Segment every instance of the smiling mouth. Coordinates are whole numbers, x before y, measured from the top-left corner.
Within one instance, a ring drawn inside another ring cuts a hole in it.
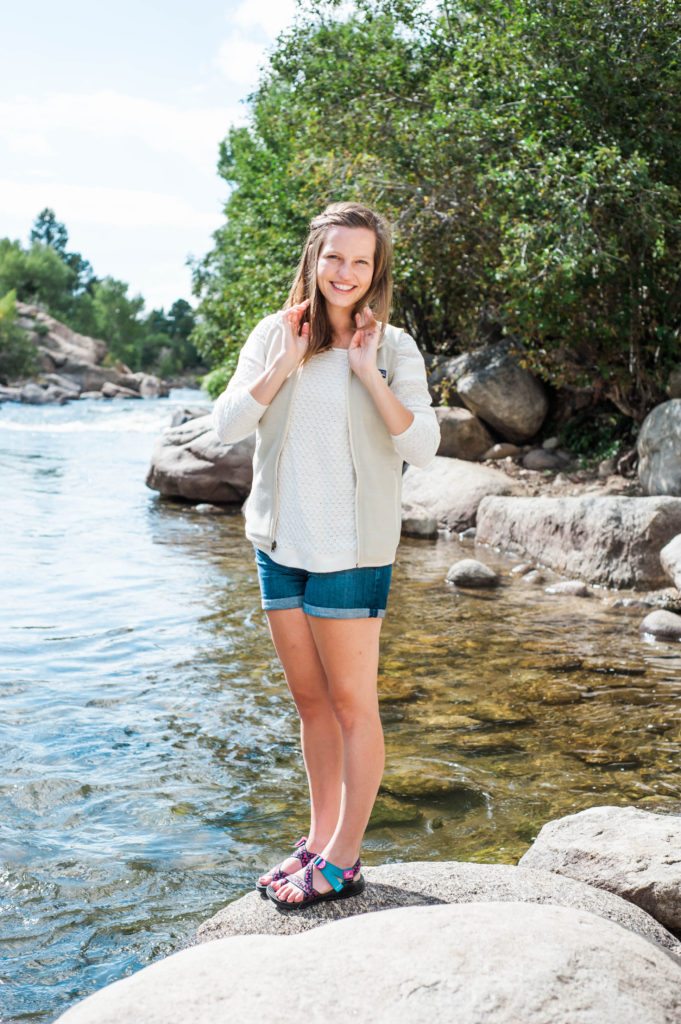
[[[342,286],[335,283],[331,282],[332,287],[336,290],[342,293],[348,293],[353,290],[355,286],[349,285]]]

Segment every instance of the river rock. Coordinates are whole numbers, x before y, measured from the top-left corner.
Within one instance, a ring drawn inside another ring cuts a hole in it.
[[[509,442],[501,442],[493,445],[486,451],[483,454],[482,458],[485,460],[498,460],[522,454],[522,448]]]
[[[437,520],[424,509],[417,506],[402,506],[402,533],[411,536],[427,538],[436,538],[438,534],[438,527]]]
[[[648,633],[661,639],[677,640],[681,639],[681,616],[671,611],[661,609],[657,609],[647,615],[642,621],[639,627],[640,632]]]
[[[437,455],[457,458],[469,461],[476,461],[493,444],[493,437],[481,421],[469,409],[445,406],[435,407],[435,411],[441,431],[441,440]]]
[[[540,428],[548,409],[548,401],[543,384],[520,366],[511,350],[521,350],[521,345],[504,340],[454,358],[446,364],[446,373],[454,383],[458,394],[468,409],[499,433],[505,439],[512,442],[522,442],[534,436]]]
[[[553,871],[616,894],[642,908],[668,929],[681,930],[681,815],[658,814],[634,807],[596,806],[546,823],[530,848],[519,861],[519,866]]]
[[[624,1024],[672,1024],[681,1010],[681,970],[671,954],[638,935],[583,909],[515,902],[404,907],[335,921],[307,934],[280,936],[250,935],[218,939],[202,945],[183,949],[90,995],[57,1018],[56,1024],[104,1024],[214,1022],[240,1019],[282,1024],[295,1020],[340,1022],[355,1020],[392,1024],[399,1020],[415,1024],[549,1024]],[[302,965],[308,965],[314,982],[307,983]]]
[[[568,460],[558,452],[546,449],[542,448],[534,448],[527,452],[522,458],[521,462],[523,467],[527,469],[537,471],[548,470],[556,470],[564,468]]]
[[[180,426],[165,428],[152,453],[151,464],[145,482],[148,487],[167,496],[174,496],[213,503],[243,503],[249,494],[252,483],[252,460],[255,444],[255,434],[235,444],[222,444],[213,430],[212,414],[190,420]]]
[[[72,393],[74,397],[78,397],[82,389],[78,383],[73,378],[63,374],[49,373],[44,375],[46,382],[54,385],[64,390]]]
[[[678,534],[660,551],[660,561],[664,572],[678,590],[681,590],[681,534]]]
[[[661,404],[652,409],[643,422],[637,438],[636,448],[638,453],[638,476],[644,492],[649,495],[672,495],[681,496],[681,398],[675,398]]]
[[[20,387],[20,401],[26,404],[45,404],[49,402],[49,398],[44,389],[35,383],[30,382]]]
[[[495,587],[499,585],[499,575],[488,566],[475,559],[462,559],[453,564],[449,569],[446,576],[447,581],[463,587],[482,588]]]
[[[105,398],[122,399],[140,399],[141,395],[135,390],[106,380],[101,387],[101,392]]]
[[[585,597],[593,597],[593,592],[581,580],[566,580],[559,581],[545,588],[545,592],[551,594],[567,594],[572,596]]]
[[[525,493],[524,485],[513,481],[500,470],[459,459],[436,456],[427,468],[423,469],[410,465],[402,477],[402,505],[419,506],[436,519],[439,526],[451,531],[460,531],[475,524],[479,502],[487,495],[512,494]]]
[[[519,549],[563,575],[578,578],[586,582],[605,584],[611,588],[651,589],[665,585],[667,581],[660,563],[660,551],[681,529],[681,498],[660,496],[632,497],[619,495],[543,496],[488,496],[481,498],[477,514],[477,542],[515,553]]]

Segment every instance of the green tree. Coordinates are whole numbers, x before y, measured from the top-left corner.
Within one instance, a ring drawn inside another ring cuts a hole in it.
[[[681,298],[677,268],[681,254],[681,66],[679,59],[681,8],[672,0],[443,0],[431,14],[416,0],[357,0],[348,15],[337,1],[313,0],[300,6],[296,23],[279,37],[257,89],[250,97],[250,125],[229,132],[220,150],[219,172],[231,188],[212,251],[192,268],[199,305],[195,342],[209,361],[231,363],[252,324],[284,299],[310,217],[331,200],[356,198],[380,209],[393,224],[396,254],[395,321],[404,323],[427,352],[456,353],[492,336],[509,335],[523,341],[525,362],[557,386],[591,386],[636,422],[662,397],[666,374],[678,351]]]
[[[13,379],[29,376],[39,372],[39,368],[35,347],[30,341],[27,334],[16,322],[16,293],[12,289],[0,298],[0,382],[6,385]]]

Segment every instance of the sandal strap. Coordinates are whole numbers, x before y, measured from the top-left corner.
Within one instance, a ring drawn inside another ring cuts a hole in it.
[[[294,845],[294,852],[293,856],[297,857],[301,862],[301,867],[306,867],[309,862],[314,858],[315,854],[308,850],[307,845],[308,836],[301,836],[299,840]]]
[[[332,886],[335,891],[340,892],[345,884],[352,883],[359,860],[352,866],[345,868],[333,864],[321,856],[317,855],[312,862],[312,866],[316,867]]]
[[[312,884],[313,870],[313,865],[311,862],[306,868],[302,880],[293,875],[289,878],[289,883],[302,890],[305,896],[310,898],[321,895],[315,889]]]
[[[298,841],[294,844],[292,855],[301,861],[301,867],[306,867],[309,863],[316,855],[308,850],[306,844],[307,840],[307,836],[301,836]],[[289,878],[289,872],[282,870],[283,860],[269,872],[271,882]]]

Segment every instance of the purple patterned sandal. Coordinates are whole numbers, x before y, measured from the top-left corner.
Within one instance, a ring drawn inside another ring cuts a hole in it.
[[[307,840],[307,836],[302,836],[294,845],[292,856],[300,860],[302,867],[306,867],[309,862],[317,855],[309,851],[306,845]],[[282,870],[281,861],[272,871],[263,873],[271,875],[270,883],[262,884],[256,880],[256,888],[265,899],[267,887],[271,882],[288,877],[289,873]],[[300,869],[293,869],[294,872]]]
[[[346,898],[357,895],[364,891],[366,883],[361,873],[358,879],[354,879],[354,873],[362,867],[359,857],[352,867],[343,868],[333,864],[317,854],[306,867],[302,882],[291,873],[288,881],[303,891],[304,897],[299,901],[290,901],[277,898],[277,891],[270,886],[266,886],[266,895],[283,911],[296,910],[314,903]],[[320,893],[312,886],[313,867],[317,868],[332,886],[330,892]]]

